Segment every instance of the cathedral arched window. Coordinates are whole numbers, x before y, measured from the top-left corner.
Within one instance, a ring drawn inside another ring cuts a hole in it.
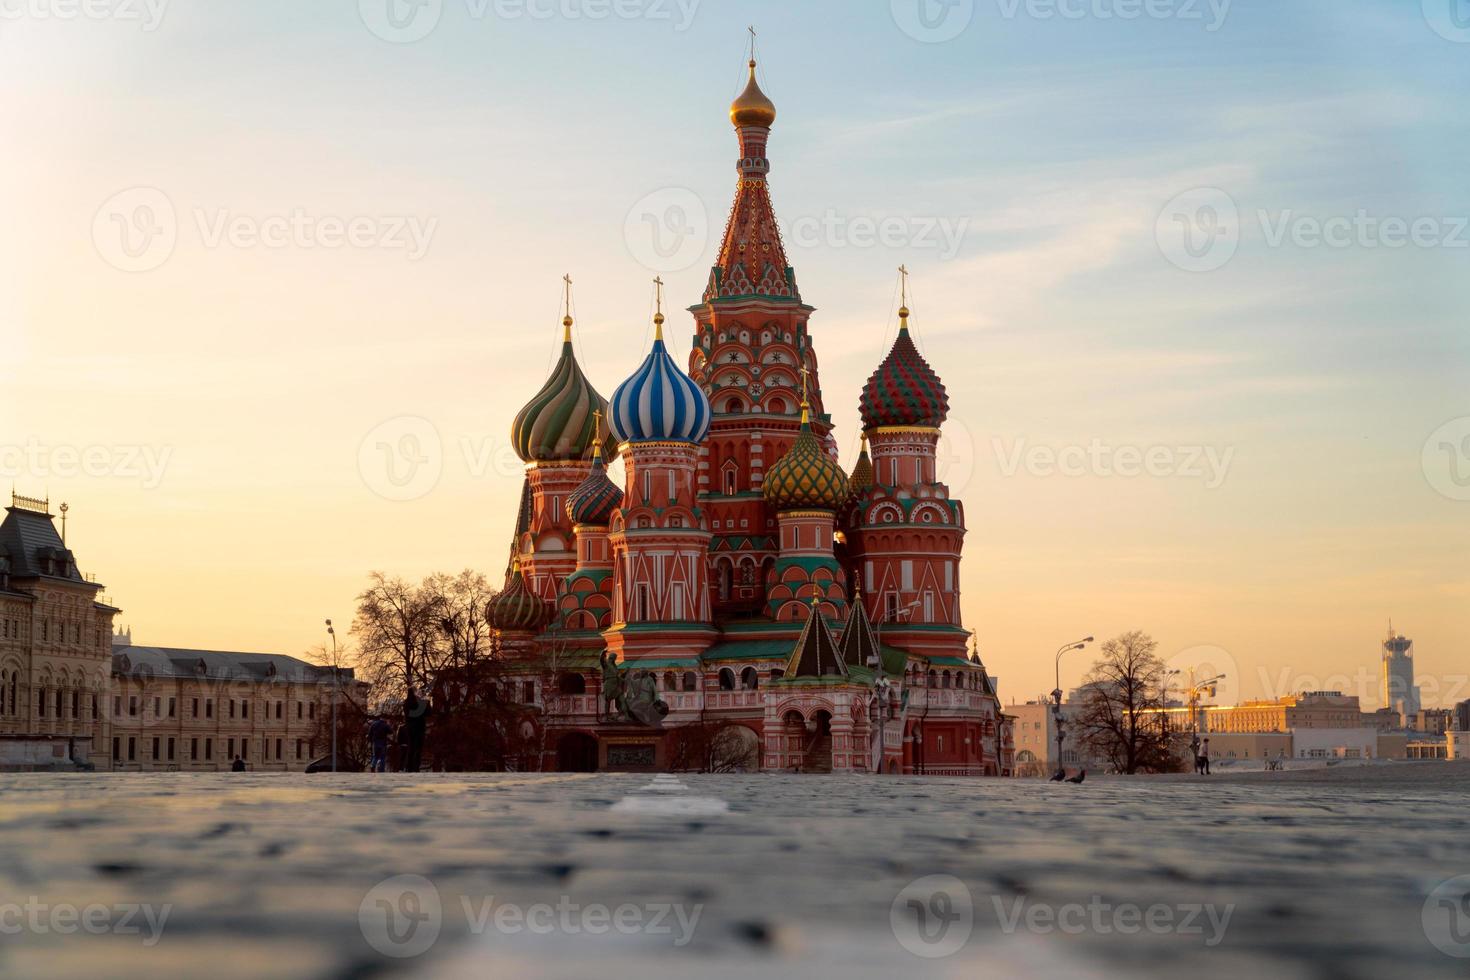
[[[742,670],[740,679],[742,688],[748,690],[753,690],[758,689],[759,683],[758,673],[753,666],[747,666]]]
[[[697,691],[698,685],[698,680],[697,676],[694,672],[688,671],[683,674],[682,681],[683,690],[686,692],[693,692]]]
[[[565,672],[558,677],[558,692],[564,695],[578,695],[586,693],[586,685],[585,676],[579,673]]]
[[[734,673],[730,668],[723,668],[719,671],[718,678],[719,689],[723,691],[733,691],[736,685],[736,681]]]

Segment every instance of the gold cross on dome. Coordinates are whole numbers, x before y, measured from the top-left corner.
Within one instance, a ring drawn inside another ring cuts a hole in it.
[[[804,364],[799,370],[802,380],[802,397],[804,403],[808,401],[808,380],[809,370]]]
[[[898,267],[901,278],[901,305],[906,306],[906,293],[907,279],[909,274],[905,264]]]

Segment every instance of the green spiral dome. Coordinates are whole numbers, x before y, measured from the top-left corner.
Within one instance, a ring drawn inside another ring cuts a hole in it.
[[[563,343],[562,352],[549,378],[537,393],[516,416],[511,429],[512,447],[523,462],[571,461],[590,458],[596,431],[594,412],[600,411],[606,415],[607,403],[586,378],[575,358],[569,334]],[[609,440],[605,448],[609,454],[615,451],[615,444]]]

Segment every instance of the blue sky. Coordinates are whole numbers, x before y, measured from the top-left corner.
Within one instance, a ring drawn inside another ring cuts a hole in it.
[[[1417,637],[1422,672],[1457,679],[1470,643],[1467,507],[1422,460],[1431,432],[1470,415],[1467,286],[1470,149],[1464,103],[1470,46],[1433,0],[1236,0],[1215,31],[1209,3],[1156,3],[1168,16],[1121,19],[1129,0],[1080,0],[1050,18],[1048,5],[979,0],[949,9],[969,22],[952,40],[929,44],[906,33],[911,3],[698,3],[684,31],[676,3],[631,3],[632,18],[474,14],[465,0],[445,0],[435,29],[413,43],[390,43],[370,31],[375,1],[168,4],[158,25],[41,16],[63,0],[29,0],[0,22],[0,125],[8,144],[0,163],[0,265],[11,279],[0,309],[11,356],[0,367],[11,427],[0,442],[168,450],[168,474],[146,489],[130,476],[20,472],[17,485],[71,497],[83,562],[109,582],[144,640],[299,652],[325,614],[342,619],[368,568],[418,573],[500,562],[520,481],[495,453],[555,353],[561,274],[576,279],[579,355],[605,395],[636,365],[648,340],[652,274],[662,271],[675,309],[697,300],[731,198],[735,144],[724,109],[742,83],[747,24],[758,28],[761,83],[780,111],[770,144],[774,197],[807,301],[845,462],[856,452],[856,392],[892,337],[897,264],[912,270],[916,330],[953,396],[947,476],[969,508],[964,611],[1008,697],[1050,689],[1046,655],[1071,635],[1149,628],[1171,657],[1208,644],[1231,652],[1244,695],[1271,694],[1281,664],[1305,683],[1370,663],[1387,616]],[[426,251],[211,243],[210,222],[296,211],[319,217],[417,218],[433,230]],[[361,471],[359,444],[380,422],[427,418],[442,441],[443,473],[430,492],[409,501],[384,500]],[[177,214],[177,245],[158,266],[130,273],[113,265],[93,226],[118,193],[157,188]],[[1168,449],[1176,471],[1191,448],[1230,454],[1224,478],[1044,473],[1027,452],[1097,445]],[[1209,272],[1180,268],[1170,202],[1205,187],[1235,208],[1235,253]],[[693,255],[681,269],[653,269],[626,228],[642,200],[697,201]],[[1376,221],[1430,219],[1439,244],[1388,248],[1377,232],[1339,248],[1310,243],[1311,225],[1364,213]],[[866,221],[903,228],[896,246],[866,244],[852,227]],[[204,540],[212,553],[182,566],[159,541],[186,552]],[[936,248],[932,227],[957,236]]]

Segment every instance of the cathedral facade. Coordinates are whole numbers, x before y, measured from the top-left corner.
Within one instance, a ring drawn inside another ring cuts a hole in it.
[[[769,194],[767,144],[777,112],[757,83],[752,59],[748,85],[729,109],[739,146],[735,197],[718,255],[693,315],[691,353],[685,369],[666,350],[661,303],[652,348],[637,370],[604,399],[574,358],[568,314],[561,356],[550,377],[512,423],[512,439],[527,468],[505,585],[488,608],[521,701],[535,707],[544,768],[653,770],[688,767],[691,733],[701,733],[728,765],[744,769],[1008,776],[1012,768],[1013,736],[991,680],[961,623],[959,599],[964,510],[936,473],[936,447],[949,407],[945,387],[909,336],[907,306],[901,307],[898,337],[859,394],[864,446],[850,472],[840,464],[824,399],[808,306],[785,253]],[[605,462],[616,455],[624,469],[622,487],[610,480]]]

